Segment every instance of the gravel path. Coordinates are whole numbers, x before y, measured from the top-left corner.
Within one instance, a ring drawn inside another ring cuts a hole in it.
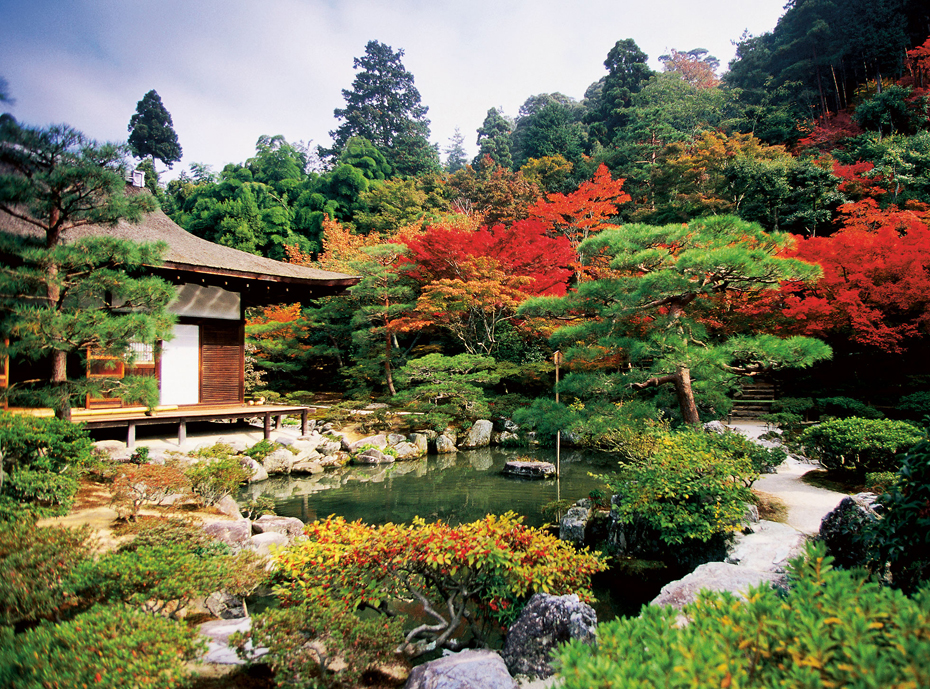
[[[818,467],[814,464],[789,457],[778,469],[776,474],[763,475],[753,484],[753,488],[777,496],[787,505],[788,511],[786,523],[805,534],[816,534],[819,530],[821,521],[846,495],[841,493],[809,485],[802,481],[801,476]],[[729,425],[730,427],[754,439],[766,432],[767,428],[763,424],[742,423]]]

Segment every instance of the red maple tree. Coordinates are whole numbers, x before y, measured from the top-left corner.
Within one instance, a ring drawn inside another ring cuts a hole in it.
[[[579,245],[593,233],[610,226],[609,220],[618,214],[618,206],[631,200],[631,196],[622,189],[625,179],[621,178],[614,180],[606,166],[601,164],[591,180],[582,183],[576,191],[569,194],[553,193],[547,195],[545,199],[539,199],[535,205],[529,208],[529,217],[543,223],[552,235],[566,237],[572,249],[576,250]],[[575,267],[576,276],[581,279],[583,271],[580,265]]]
[[[548,237],[545,224],[534,220],[522,220],[506,225],[501,224],[473,230],[462,224],[444,223],[432,226],[420,235],[402,239],[411,251],[406,270],[419,282],[425,284],[440,280],[468,280],[472,278],[475,264],[473,259],[485,257],[492,259],[508,276],[529,278],[521,289],[527,295],[561,295],[565,293],[567,282],[572,272],[569,267],[576,257],[566,237]]]

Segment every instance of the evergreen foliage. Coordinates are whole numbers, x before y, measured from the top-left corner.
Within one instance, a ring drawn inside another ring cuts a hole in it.
[[[131,153],[137,158],[151,158],[153,165],[155,159],[160,160],[170,168],[182,159],[182,150],[175,132],[171,115],[164,106],[158,93],[154,89],[149,91],[137,105],[136,112],[131,118],[128,127],[129,134],[128,143]]]

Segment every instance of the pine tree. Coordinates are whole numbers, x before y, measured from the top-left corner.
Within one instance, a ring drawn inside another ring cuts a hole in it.
[[[155,90],[151,90],[137,104],[136,113],[131,118],[128,127],[129,134],[128,143],[133,156],[140,159],[150,157],[154,166],[154,159],[160,160],[170,168],[182,159],[182,150],[173,126],[172,117],[162,103],[161,99]]]
[[[44,129],[21,127],[9,118],[0,121],[0,216],[29,231],[0,233],[0,339],[10,339],[0,350],[0,356],[52,359],[50,385],[41,390],[41,398],[54,406],[58,418],[70,418],[71,399],[90,390],[85,382],[68,379],[67,356],[88,352],[130,361],[132,341],[148,344],[170,337],[172,319],[165,308],[174,295],[174,288],[158,278],[142,276],[141,267],[159,264],[164,247],[98,235],[69,240],[70,231],[85,225],[114,225],[121,219],[137,221],[155,206],[150,194],[125,194],[125,148],[114,144],[99,144],[67,126],[54,126]],[[136,388],[117,391],[119,395],[153,402],[154,378]]]
[[[564,349],[568,360],[595,361],[607,352],[619,355],[629,365],[612,374],[602,371],[570,374],[561,389],[579,394],[630,395],[626,391],[673,385],[684,423],[700,424],[694,389],[709,395],[719,392],[741,376],[751,376],[784,367],[805,367],[830,356],[830,349],[820,341],[805,337],[780,338],[769,334],[739,335],[717,328],[720,304],[735,298],[747,300],[777,288],[784,281],[812,281],[821,274],[817,266],[779,256],[790,242],[788,235],[767,235],[758,225],[730,216],[716,217],[659,227],[635,224],[605,230],[581,243],[579,254],[609,261],[609,272],[605,278],[581,283],[577,290],[561,298],[538,298],[526,301],[519,311],[520,316],[555,316],[577,321],[553,334],[552,345]]]
[[[362,137],[373,143],[387,158],[396,175],[410,175],[433,170],[438,167],[438,154],[435,147],[429,143],[429,121],[426,117],[429,108],[422,105],[419,91],[415,88],[413,75],[408,72],[401,61],[404,54],[403,49],[394,50],[389,46],[377,41],[368,41],[363,57],[354,59],[353,68],[358,70],[351,88],[342,91],[347,107],[334,109],[334,116],[344,122],[334,131],[330,132],[334,142],[332,149],[320,149],[321,156],[331,159],[337,158],[351,137]]]
[[[444,151],[447,155],[445,166],[445,170],[449,173],[453,173],[465,167],[467,163],[466,154],[464,147],[464,136],[458,127],[456,127],[453,135],[449,140],[449,144]]]

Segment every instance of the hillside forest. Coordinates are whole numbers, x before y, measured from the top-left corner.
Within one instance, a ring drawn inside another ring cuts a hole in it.
[[[197,236],[258,254],[362,277],[347,295],[249,313],[250,386],[268,397],[323,389],[419,406],[440,426],[453,419],[513,411],[552,394],[554,351],[564,354],[561,408],[537,402],[534,414],[544,435],[546,414],[581,415],[586,423],[622,407],[631,413],[693,421],[727,415],[732,394],[748,377],[767,375],[777,383],[786,413],[814,415],[831,405],[892,415],[930,411],[927,336],[930,323],[930,22],[925,4],[914,0],[793,1],[771,33],[740,37],[736,57],[725,69],[705,49],[684,47],[659,57],[664,67],[655,73],[633,39],[618,40],[580,100],[558,93],[530,94],[516,114],[490,108],[476,135],[479,155],[468,160],[459,131],[442,150],[429,142],[429,118],[400,50],[372,40],[353,64],[357,73],[336,116],[329,149],[268,134],[257,141],[254,157],[218,171],[196,163],[166,185],[158,185],[154,161],[179,161],[180,146],[132,146],[164,211]],[[686,381],[696,402],[682,402]]]

